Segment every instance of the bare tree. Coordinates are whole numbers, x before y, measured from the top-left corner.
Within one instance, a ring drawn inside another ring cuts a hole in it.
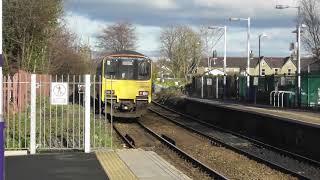
[[[70,33],[66,27],[61,25],[56,30],[56,34],[50,38],[48,48],[49,54],[48,58],[49,62],[49,67],[50,73],[55,74],[72,74],[74,75],[94,72],[95,64],[92,60],[90,55],[91,51],[89,46],[85,44],[81,44],[77,43],[77,38],[75,34]]]
[[[203,26],[200,28],[200,32],[202,44],[202,56],[208,58],[208,64],[209,66],[209,61],[211,56],[212,56],[213,51],[216,45],[222,37],[223,33],[221,33],[221,29],[208,29],[208,26]]]
[[[161,47],[161,51],[164,57],[168,58],[168,67],[173,73],[174,77],[179,78],[183,78],[188,82],[188,74],[194,73],[199,63],[201,56],[201,40],[200,35],[196,32],[195,32],[190,26],[172,26],[164,28],[161,33],[160,40],[162,45]]]
[[[307,27],[305,33],[303,33],[303,41],[305,45],[305,48],[310,52],[320,61],[320,0],[302,0],[300,1],[301,5],[301,17],[302,23],[306,25]]]
[[[130,23],[126,22],[118,22],[103,29],[102,33],[98,36],[99,42],[99,47],[103,49],[103,50],[107,52],[111,52],[125,50],[133,50],[136,48],[137,42],[137,36],[135,27]]]

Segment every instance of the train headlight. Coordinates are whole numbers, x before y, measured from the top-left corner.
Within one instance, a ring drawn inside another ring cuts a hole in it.
[[[147,91],[139,91],[139,96],[148,96],[149,94],[149,92]]]
[[[107,90],[104,92],[108,95],[115,94],[115,91],[113,90]]]

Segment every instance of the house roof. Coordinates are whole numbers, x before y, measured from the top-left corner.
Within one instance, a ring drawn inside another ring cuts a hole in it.
[[[235,68],[246,69],[247,65],[247,58],[245,57],[227,57],[227,67],[230,68]],[[267,64],[268,64],[270,68],[280,68],[289,60],[292,58],[288,57],[283,58],[281,57],[262,57]],[[222,68],[223,66],[223,57],[219,57],[216,59],[211,59],[212,64],[210,65],[214,68]],[[301,68],[307,68],[309,64],[311,64],[317,61],[311,58],[302,58],[301,61]],[[250,68],[253,68],[257,66],[259,62],[259,58],[253,58],[251,59],[250,60]],[[204,57],[201,61],[199,66],[206,67],[208,66],[208,59]],[[296,65],[297,65],[297,61],[296,60],[292,60],[292,62]]]
[[[315,59],[309,58],[307,59],[301,59],[301,71],[308,71],[308,67],[310,64],[310,70],[313,71],[320,71],[320,61]]]

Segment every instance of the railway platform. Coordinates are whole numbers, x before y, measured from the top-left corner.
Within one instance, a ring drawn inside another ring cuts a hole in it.
[[[185,99],[192,101],[196,101],[208,104],[233,110],[245,112],[262,115],[267,116],[274,117],[285,120],[303,124],[306,124],[318,126],[320,129],[320,112],[314,112],[299,110],[294,109],[290,109],[276,108],[272,106],[260,105],[250,105],[242,104],[231,102],[225,102],[212,100],[204,99],[189,97],[185,97]]]
[[[50,153],[46,154],[29,155],[17,156],[7,156],[5,159],[5,179],[8,180],[64,180],[68,179],[85,180],[105,180],[109,179],[105,173],[94,153],[87,154],[83,153]]]
[[[103,168],[110,178],[111,179],[130,179],[153,180],[189,180],[189,178],[154,152],[152,151],[145,151],[141,149],[124,149],[122,150],[99,152],[96,153],[99,160]]]
[[[131,180],[165,180],[189,180],[189,178],[167,162],[153,151],[145,151],[141,149],[125,149],[121,150],[113,150],[99,151],[87,154],[78,152],[76,153],[50,153],[33,155],[7,156],[5,162],[7,180],[25,179],[40,180],[64,180],[66,179],[85,180],[89,179],[94,180],[124,180],[122,179]]]
[[[314,142],[320,138],[320,113],[299,110],[285,109],[278,109],[266,106],[256,107],[249,105],[203,99],[188,97],[180,97],[180,103],[174,105],[174,100],[170,104],[176,106],[174,108],[193,117],[197,118],[223,129],[252,138],[265,143],[290,152],[300,155],[318,162],[320,162],[320,145]]]

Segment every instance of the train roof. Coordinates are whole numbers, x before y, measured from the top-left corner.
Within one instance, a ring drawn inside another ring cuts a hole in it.
[[[146,56],[142,54],[135,51],[127,50],[124,50],[120,51],[114,52],[106,56],[109,57],[130,57],[143,58],[147,58]]]

